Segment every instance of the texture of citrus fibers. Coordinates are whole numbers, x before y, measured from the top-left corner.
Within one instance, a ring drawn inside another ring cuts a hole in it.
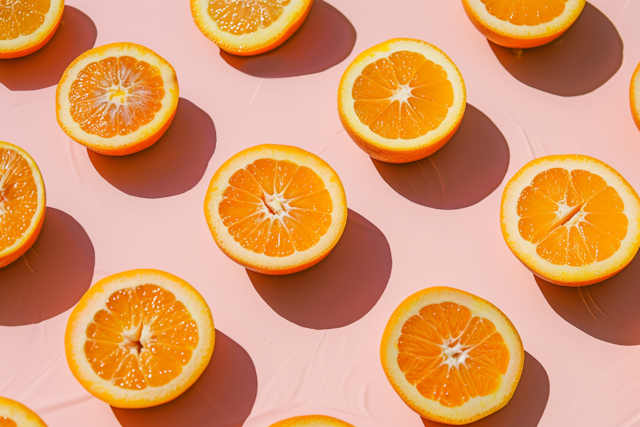
[[[524,25],[533,26],[543,24],[551,21],[559,16],[563,13],[567,0],[481,0],[489,13],[500,20],[507,21],[515,25]]]
[[[163,386],[178,376],[191,358],[193,350],[197,347],[199,338],[197,326],[191,315],[182,302],[176,300],[174,294],[153,284],[148,284],[119,290],[109,297],[105,308],[97,312],[86,330],[87,339],[84,349],[87,360],[96,374],[119,387],[134,390]]]
[[[9,418],[8,417],[0,416],[0,427],[17,427],[17,426],[16,422]]]
[[[284,9],[290,2],[290,0],[209,0],[207,11],[212,20],[215,21],[220,30],[236,35],[253,33],[263,28],[267,28],[280,17]]]
[[[298,165],[290,161],[264,158],[257,160],[234,173],[229,180],[229,186],[225,189],[218,209],[223,222],[234,239],[245,248],[254,252],[276,257],[286,257],[297,251],[303,251],[315,245],[331,226],[333,206],[331,197],[322,179],[309,167]]]
[[[51,0],[0,0],[0,40],[11,40],[34,33],[45,21],[45,16],[49,10],[51,5]]]
[[[419,137],[439,127],[447,115],[449,108],[453,105],[454,93],[452,85],[444,68],[425,58],[420,52],[400,51],[391,54],[386,58],[382,58],[366,66],[356,79],[352,91],[355,111],[360,121],[375,133],[387,139],[410,139]]]
[[[610,258],[620,247],[621,242],[627,234],[628,220],[624,213],[624,204],[617,191],[600,176],[584,170],[574,170],[570,172],[562,168],[552,168],[537,175],[528,187],[523,190],[517,203],[517,212],[520,218],[518,228],[521,236],[526,240],[536,245],[536,251],[539,256],[556,265],[584,266]]]
[[[69,91],[69,99],[71,106],[71,118],[87,133],[107,138],[119,135],[127,135],[152,121],[156,113],[161,110],[165,92],[160,70],[156,66],[129,56],[110,57],[88,64],[78,74]]]

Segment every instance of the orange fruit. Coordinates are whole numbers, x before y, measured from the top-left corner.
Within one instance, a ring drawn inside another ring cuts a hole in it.
[[[25,406],[13,400],[1,397],[0,398],[0,427],[46,427],[46,425],[35,413]]]
[[[640,246],[640,199],[629,183],[615,170],[597,159],[580,155],[557,155],[539,158],[525,165],[508,183],[503,194],[500,217],[503,235],[510,249],[534,274],[552,283],[569,286],[582,286],[599,282],[619,272],[633,259]]]
[[[518,1],[508,0],[462,0],[465,11],[473,24],[485,37],[494,43],[509,48],[528,48],[540,46],[550,42],[564,33],[577,19],[585,5],[585,0],[522,0]]]
[[[632,76],[630,90],[630,100],[632,115],[637,127],[640,129],[640,64],[639,64]]]
[[[255,55],[269,51],[279,46],[295,33],[305,20],[314,0],[191,0],[191,11],[196,24],[202,33],[215,43],[223,50],[232,54],[244,56]]]
[[[521,375],[524,363],[524,349],[517,331],[508,318],[495,306],[483,299],[466,292],[446,287],[431,287],[415,293],[401,303],[392,315],[385,329],[381,346],[381,357],[383,369],[394,389],[409,406],[423,417],[437,422],[457,425],[470,423],[493,413],[505,406],[514,394]]]
[[[65,71],[57,87],[56,100],[56,110],[58,122],[66,134],[79,143],[96,152],[111,155],[126,155],[145,149],[157,141],[168,128],[175,114],[179,97],[178,83],[174,69],[167,61],[148,48],[132,43],[114,43],[89,50],[73,61]]]
[[[338,419],[332,417],[320,415],[310,415],[306,416],[299,416],[280,421],[270,426],[271,427],[353,427],[352,425]]]
[[[200,294],[184,280],[159,270],[141,269],[114,274],[101,280],[89,289],[72,312],[68,322],[65,337],[65,347],[68,364],[75,377],[90,393],[114,407],[125,408],[142,408],[162,404],[180,395],[196,381],[208,364],[214,348],[215,332],[211,313],[207,304]]]
[[[0,267],[4,267],[22,256],[35,242],[40,232],[44,219],[46,204],[44,183],[40,172],[34,160],[22,149],[12,144],[0,141]]]
[[[433,45],[419,40],[409,39],[392,39],[369,49],[358,55],[345,71],[340,82],[338,96],[339,116],[344,128],[357,145],[373,158],[386,162],[399,163],[411,162],[431,155],[445,144],[453,135],[460,125],[466,106],[466,90],[461,74],[449,57]]]
[[[320,158],[299,148],[279,145],[259,145],[240,152],[224,163],[213,176],[207,192],[204,208],[208,224],[215,241],[224,253],[244,267],[265,274],[286,274],[296,272],[312,266],[324,258],[336,244],[343,232],[347,218],[347,207],[344,189],[336,172]]]
[[[54,35],[61,21],[64,8],[64,0],[42,0],[12,1],[0,1],[0,59],[22,57],[32,53],[43,47]]]

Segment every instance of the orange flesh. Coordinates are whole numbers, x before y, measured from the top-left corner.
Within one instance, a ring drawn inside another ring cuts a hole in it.
[[[519,232],[523,238],[537,245],[536,252],[544,259],[556,265],[583,266],[607,259],[619,249],[621,242],[627,234],[628,220],[624,213],[624,203],[614,188],[607,185],[606,181],[598,175],[582,170],[574,170],[569,173],[566,169],[554,168],[538,174],[529,186],[523,190],[518,201],[517,210],[519,217]]]
[[[487,319],[472,315],[468,308],[449,302],[434,304],[423,307],[418,314],[411,317],[404,325],[398,341],[398,363],[407,380],[416,387],[419,393],[426,398],[436,401],[447,407],[458,407],[476,396],[486,396],[498,390],[503,376],[507,372],[510,356],[509,349],[492,322]]]
[[[50,8],[50,0],[0,0],[0,40],[12,40],[22,36],[28,35],[33,33],[44,23],[46,14]]]
[[[216,23],[220,30],[236,35],[249,34],[268,27],[280,17],[284,9],[290,2],[290,0],[209,0],[208,12],[210,16]]]
[[[127,135],[152,121],[155,115],[161,108],[165,92],[160,70],[157,67],[129,56],[111,57],[89,64],[80,71],[69,92],[72,118],[85,132],[107,138],[119,135]]]
[[[176,300],[172,293],[152,284],[147,284],[120,290],[111,295],[104,308],[96,313],[86,332],[85,354],[94,371],[102,378],[122,388],[136,390],[165,385],[182,373],[182,367],[188,363],[198,343],[198,331],[196,323],[182,302]]]
[[[366,66],[353,85],[352,96],[354,100],[354,109],[360,121],[375,133],[387,139],[410,139],[419,137],[439,127],[453,104],[454,96],[453,87],[444,68],[427,59],[420,53],[405,51],[399,51]]]
[[[3,416],[0,416],[0,427],[17,427],[17,425],[13,420]]]
[[[22,237],[31,224],[38,207],[38,192],[31,168],[25,159],[13,150],[0,148],[0,251],[12,246],[17,240]]]
[[[314,246],[327,231],[332,221],[331,214],[333,207],[331,197],[322,180],[314,171],[307,167],[297,165],[290,161],[278,161],[266,158],[257,160],[232,175],[219,205],[219,213],[230,234],[245,248],[254,252],[276,257],[282,257],[290,255],[297,251],[303,251]]]
[[[515,25],[526,25],[533,26],[546,23],[551,21],[562,14],[567,0],[481,0],[486,7],[489,13],[500,20],[507,21]]]

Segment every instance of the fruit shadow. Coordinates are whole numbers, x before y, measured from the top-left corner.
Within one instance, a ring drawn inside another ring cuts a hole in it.
[[[581,15],[565,33],[555,40],[543,46],[527,49],[511,49],[502,47],[489,42],[492,50],[505,69],[517,79],[528,86],[553,94],[563,96],[574,96],[586,94],[600,87],[616,73],[622,64],[623,54],[623,42],[615,26],[606,16],[590,3],[586,3]]]
[[[640,286],[640,255],[637,254],[628,266],[620,272],[607,280],[593,285],[582,287],[566,287],[552,284],[534,275],[537,283],[544,296],[552,308],[565,320],[592,337],[611,343],[621,345],[640,345],[640,339]]]
[[[392,262],[390,246],[383,233],[374,225],[356,212],[349,210],[347,223],[342,237],[326,258],[314,266],[297,273],[279,276],[266,275],[247,270],[248,276],[256,290],[267,304],[282,317],[300,326],[313,329],[327,329],[344,327],[358,320],[367,314],[376,304],[386,288],[391,274]]]
[[[241,72],[257,77],[278,78],[297,76],[318,73],[337,65],[349,56],[355,44],[357,33],[350,21],[338,10],[331,5],[321,0],[315,0],[305,21],[295,34],[281,46],[269,52],[254,56],[235,56],[220,49],[220,54],[227,63]]]
[[[471,427],[537,427],[546,407],[550,393],[550,384],[548,374],[542,365],[529,353],[525,351],[525,360],[522,375],[515,392],[508,404],[498,411],[480,420],[465,425]],[[423,423],[425,427],[437,427],[446,425],[422,418]]]
[[[91,162],[99,174],[112,185],[121,191],[130,195],[145,198],[161,198],[181,194],[193,188],[203,177],[216,146],[216,130],[210,115],[186,99],[180,97],[175,116],[166,133],[151,147],[134,154],[123,156],[109,156],[87,150]]]
[[[38,323],[62,313],[74,306],[89,288],[94,274],[95,254],[91,240],[81,225],[69,215],[58,209],[47,207],[41,232],[32,247],[19,259],[0,270],[0,326],[14,326]]]
[[[414,203],[433,208],[447,210],[469,207],[481,201],[489,195],[499,186],[507,172],[510,158],[509,148],[506,139],[494,123],[483,113],[468,103],[459,129],[452,138],[440,149],[429,157],[413,162],[401,164],[393,164],[371,159],[384,180],[398,193]]]
[[[256,399],[258,385],[256,369],[251,358],[244,348],[220,331],[216,330],[215,346],[211,361],[198,380],[180,396],[169,402],[155,407],[140,409],[123,409],[111,407],[122,427],[241,427],[249,416]]]
[[[0,82],[9,89],[15,91],[40,89],[58,84],[61,77],[68,65],[82,53],[94,46],[97,36],[97,29],[91,18],[76,8],[65,5],[61,22],[55,34],[47,44],[37,51],[25,57],[10,59],[0,59]]]

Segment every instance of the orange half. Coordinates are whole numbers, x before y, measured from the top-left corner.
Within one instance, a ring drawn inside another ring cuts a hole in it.
[[[10,399],[0,397],[0,427],[47,427],[40,417],[28,408],[20,403]]]
[[[0,4],[0,59],[21,57],[32,53],[43,47],[54,35],[61,21],[64,8],[64,0],[2,0]]]
[[[417,292],[402,302],[392,315],[385,329],[381,346],[381,357],[383,369],[396,392],[414,410],[425,418],[442,423],[458,425],[470,423],[494,413],[506,405],[515,392],[524,364],[524,350],[519,336],[514,326],[498,308],[481,298],[460,290],[444,287],[433,287]]]
[[[309,415],[305,416],[299,416],[280,421],[270,426],[271,427],[353,427],[352,425],[338,419],[332,417],[321,415]]]
[[[632,116],[637,127],[640,129],[640,63],[634,72],[631,80],[630,91],[630,100]]]

